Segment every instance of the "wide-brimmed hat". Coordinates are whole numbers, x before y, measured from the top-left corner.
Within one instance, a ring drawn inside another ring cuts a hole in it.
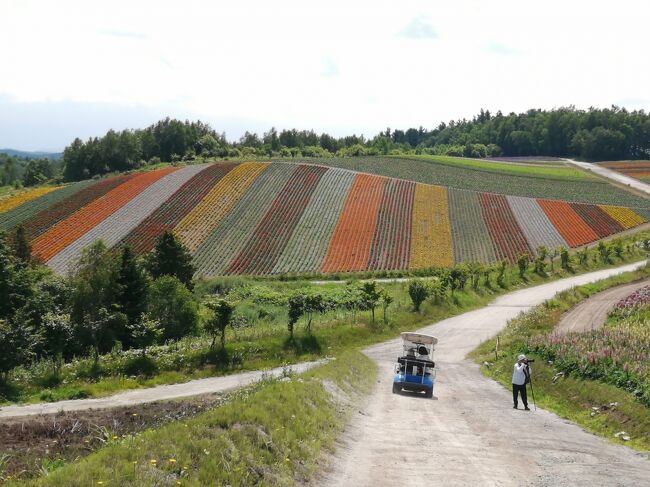
[[[526,358],[527,357],[523,354],[521,354],[518,356],[518,360],[525,360]]]

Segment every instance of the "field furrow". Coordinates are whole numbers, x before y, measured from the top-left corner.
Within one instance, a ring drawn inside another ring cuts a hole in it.
[[[48,186],[29,190],[27,190],[17,195],[0,200],[0,213],[3,213],[23,204],[60,188],[59,186]]]
[[[294,229],[311,199],[313,193],[327,169],[320,166],[300,165],[279,193],[258,225],[253,234],[239,254],[230,264],[226,270],[225,274],[255,274],[262,275],[270,273],[287,244]]]
[[[550,220],[570,247],[575,247],[589,243],[598,239],[598,235],[587,224],[573,209],[570,204],[562,201],[543,200],[539,199],[538,202]]]
[[[497,261],[497,255],[484,219],[477,192],[453,189],[449,188],[448,192],[449,210],[453,247],[454,263],[469,262],[493,262]]]
[[[9,230],[23,223],[34,216],[73,195],[96,182],[92,180],[88,180],[67,185],[55,191],[49,192],[0,214],[0,230]]]
[[[68,218],[60,222],[38,237],[32,243],[32,251],[35,256],[45,262],[49,260],[65,248],[127,203],[156,181],[178,169],[176,168],[165,168],[154,171],[139,174],[110,191],[100,198],[96,199],[73,214]]]
[[[237,165],[233,163],[215,164],[209,166],[204,170],[195,175],[185,183],[168,199],[122,240],[121,245],[130,245],[136,253],[141,254],[146,253],[153,249],[156,239],[166,230],[172,229],[199,203],[221,178],[222,178]]]
[[[179,189],[187,181],[206,168],[205,164],[188,166],[170,173],[154,182],[128,202],[88,231],[46,262],[49,267],[58,272],[66,272],[79,258],[83,249],[94,242],[101,239],[110,247],[116,244]]]
[[[233,259],[237,256],[248,241],[262,218],[266,214],[279,193],[293,174],[298,166],[287,164],[272,164],[258,176],[238,202],[219,224],[212,231],[197,249],[194,255],[197,273],[206,276],[222,275]]]
[[[254,182],[256,178],[272,165],[265,163],[242,163],[227,173],[224,177],[220,179],[208,193],[178,224],[174,231],[191,252],[194,252],[213,231],[216,226],[222,221]]]
[[[321,179],[311,199],[294,230],[285,248],[271,272],[275,274],[294,272],[313,272],[318,271],[326,255],[328,246],[355,177],[355,173],[334,168],[328,170]]]
[[[418,269],[436,267],[448,267],[453,265],[454,259],[451,229],[449,218],[449,210],[447,188],[417,183],[414,195],[411,235],[411,247],[409,267],[413,269]]]
[[[622,207],[606,205],[598,205],[601,209],[620,224],[625,229],[633,228],[646,222],[647,220],[630,209]]]
[[[531,253],[531,250],[523,232],[519,226],[505,196],[491,193],[480,193],[479,198],[488,230],[492,238],[497,254],[500,259],[506,258],[511,262],[515,262],[518,256],[525,253]]]
[[[106,178],[99,181],[79,191],[73,195],[63,200],[40,212],[24,222],[25,231],[29,240],[32,240],[39,236],[58,223],[64,220],[80,209],[96,199],[101,197],[116,187],[134,177],[136,174],[129,174]]]
[[[390,179],[385,186],[372,244],[368,269],[377,270],[403,269],[408,267],[410,255],[410,243],[413,209],[413,201],[416,184],[405,180]]]
[[[335,231],[330,242],[327,255],[321,267],[322,272],[353,271],[359,271],[367,268],[379,210],[381,204],[384,187],[389,179],[365,174],[359,174],[354,181]]]
[[[540,246],[545,246],[550,249],[554,249],[560,246],[567,246],[566,242],[548,218],[546,214],[539,205],[535,199],[515,196],[508,196],[507,198],[511,209],[518,223],[524,234],[531,249],[535,250]]]
[[[624,228],[618,222],[596,205],[572,203],[571,206],[576,212],[595,232],[601,239],[615,233],[621,232]]]

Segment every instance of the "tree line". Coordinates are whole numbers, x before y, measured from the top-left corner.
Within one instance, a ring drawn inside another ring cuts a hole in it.
[[[91,138],[84,142],[78,138],[65,148],[63,175],[67,181],[79,180],[111,172],[129,170],[161,162],[191,161],[200,158],[279,158],[417,154],[447,155],[472,157],[517,156],[536,156],[577,157],[588,160],[640,159],[650,157],[650,114],[612,106],[606,109],[577,110],[574,106],[548,110],[529,110],[523,113],[493,114],[485,109],[471,119],[453,120],[433,128],[387,129],[370,138],[355,134],[343,137],[335,137],[326,133],[319,134],[311,130],[286,129],[279,131],[273,128],[261,135],[247,131],[238,141],[228,142],[224,133],[219,133],[207,124],[167,118],[143,129],[116,131],[110,130],[102,137]]]
[[[11,185],[17,188],[23,186],[27,187],[42,184],[56,177],[61,168],[61,163],[47,158],[26,158],[0,153],[0,186]]]

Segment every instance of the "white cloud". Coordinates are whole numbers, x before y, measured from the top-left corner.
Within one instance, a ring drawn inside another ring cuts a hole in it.
[[[411,39],[419,40],[430,39],[437,39],[438,35],[433,26],[426,16],[419,15],[410,21],[409,24],[400,31],[400,36]]]
[[[133,112],[199,117],[237,139],[248,122],[253,130],[289,127],[312,128],[340,135],[354,132],[370,135],[387,127],[432,126],[452,118],[472,117],[481,108],[506,112],[574,104],[581,108],[622,104],[621,100],[635,100],[633,108],[649,108],[650,67],[645,64],[648,46],[645,22],[650,16],[650,4],[644,1],[550,1],[540,4],[510,0],[489,3],[479,0],[457,0],[453,2],[366,0],[263,1],[214,2],[188,0],[182,4],[171,0],[23,1],[0,0],[2,60],[0,67],[0,97],[15,107],[41,105],[40,117],[47,117],[47,107],[65,105],[115,107],[111,117],[102,118],[102,110],[77,110],[79,134],[89,127],[131,126],[138,119]],[[20,126],[38,149],[45,137],[42,118]],[[428,37],[437,34],[435,42],[413,42],[412,36]],[[12,144],[0,130],[0,145]],[[113,113],[129,113],[122,124]],[[415,27],[405,39],[405,26]],[[49,148],[53,133],[46,134]],[[0,119],[10,115],[0,110]]]

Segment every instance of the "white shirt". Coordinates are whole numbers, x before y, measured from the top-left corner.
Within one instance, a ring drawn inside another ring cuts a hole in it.
[[[522,363],[523,364],[515,363],[512,378],[512,384],[520,385],[524,385],[526,382],[526,375],[525,371],[526,365]],[[529,371],[530,374],[530,368]]]

